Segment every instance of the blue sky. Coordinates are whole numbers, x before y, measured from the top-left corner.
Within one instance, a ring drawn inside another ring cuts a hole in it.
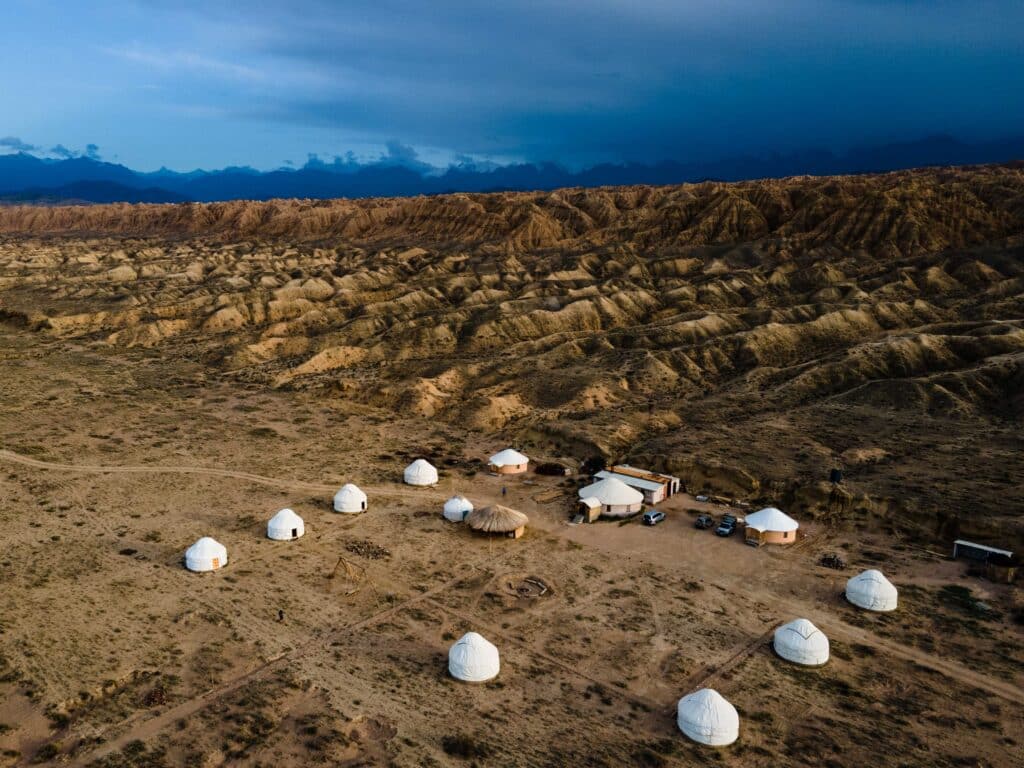
[[[833,149],[947,133],[969,141],[1024,135],[1024,2],[917,0],[573,0],[545,2],[394,1],[128,0],[96,2],[6,0],[0,13],[0,152],[23,147],[93,154],[140,169],[302,165],[310,152],[325,157],[352,152],[362,160],[390,152],[442,165],[463,155],[492,160],[555,160],[574,167],[599,161],[690,159],[818,147]]]

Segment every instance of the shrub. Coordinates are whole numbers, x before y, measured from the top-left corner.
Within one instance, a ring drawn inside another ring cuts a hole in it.
[[[458,734],[441,737],[441,743],[442,747],[446,754],[456,757],[467,759],[488,757],[491,753],[491,749],[487,744],[476,741],[468,735]]]

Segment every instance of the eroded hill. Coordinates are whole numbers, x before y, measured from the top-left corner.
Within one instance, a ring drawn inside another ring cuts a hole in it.
[[[201,362],[208,372],[276,388],[310,388],[391,410],[491,432],[553,454],[629,457],[679,471],[692,487],[783,501],[799,513],[861,520],[868,516],[944,538],[957,533],[1022,541],[1024,458],[1024,168],[999,166],[832,178],[401,199],[0,209],[0,313],[60,343],[90,341],[119,351]],[[845,486],[835,490],[821,482],[837,464],[846,470]]]

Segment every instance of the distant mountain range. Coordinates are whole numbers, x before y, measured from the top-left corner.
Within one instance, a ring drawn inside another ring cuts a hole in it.
[[[44,159],[24,152],[0,156],[0,204],[26,204],[137,202],[162,203],[247,199],[406,196],[455,192],[476,192],[640,184],[664,185],[713,179],[726,181],[806,175],[829,175],[888,171],[914,167],[978,164],[1024,159],[1024,137],[981,143],[967,143],[942,135],[914,141],[860,148],[840,154],[821,149],[786,154],[748,155],[709,161],[668,161],[652,164],[601,164],[577,172],[549,163],[480,167],[468,163],[438,170],[419,163],[405,166],[388,159],[364,164],[337,159],[329,164],[314,158],[302,168],[263,172],[247,167],[182,173],[163,169],[150,173],[136,172],[124,166],[83,157],[60,160]]]

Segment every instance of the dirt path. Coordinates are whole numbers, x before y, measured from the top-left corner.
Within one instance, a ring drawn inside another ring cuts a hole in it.
[[[287,659],[310,648],[381,621],[418,602],[427,600],[466,577],[464,573],[456,577],[365,618],[331,632],[314,637],[293,650],[269,660],[242,675],[227,681],[152,717],[146,718],[144,713],[111,726],[108,730],[127,728],[118,736],[104,743],[91,753],[77,757],[70,765],[80,766],[120,749],[133,740],[151,738],[178,720],[192,715],[210,703],[273,671]],[[847,624],[831,614],[827,623],[833,637],[877,647],[895,656],[934,670],[954,680],[988,692],[1018,704],[1024,703],[1024,693],[1014,684],[991,677],[952,660],[941,658],[918,649],[882,638],[869,631]],[[42,470],[64,473],[123,474],[186,474],[239,480],[286,490],[290,489],[313,493],[333,493],[339,485],[277,478],[246,472],[217,468],[189,466],[131,466],[79,465],[46,461],[21,455],[9,450],[0,449],[0,460]],[[705,684],[737,665],[770,640],[770,630],[736,649],[719,665],[706,667],[691,678],[689,689]],[[434,500],[443,494],[442,490],[405,488],[396,484],[365,486],[365,490],[382,495]],[[589,681],[600,684],[613,693],[658,711],[660,706],[619,690],[545,655],[546,661]],[[763,595],[765,602],[784,609],[786,614],[805,615],[807,607]],[[565,531],[556,526],[555,535],[564,535]],[[499,561],[491,564],[488,570],[502,566]],[[493,632],[509,639],[503,632]],[[659,631],[655,616],[655,633]],[[451,609],[438,606],[451,614]],[[509,555],[522,552],[519,548]]]
[[[774,626],[749,642],[741,645],[724,661],[719,664],[709,664],[690,677],[684,687],[687,692],[706,687],[716,678],[734,668],[745,659],[766,644],[774,631]]]
[[[664,708],[663,705],[621,688],[607,681],[591,676],[576,666],[558,659],[540,650],[536,646],[518,639],[510,633],[495,626],[482,621],[470,615],[430,599],[431,605],[438,611],[460,619],[485,631],[491,636],[499,638],[526,651],[530,656],[541,659],[552,666],[556,667],[571,675],[595,685],[610,696],[635,704],[648,711],[654,711]]]
[[[1024,690],[1013,683],[998,679],[972,669],[957,662],[928,653],[916,648],[882,638],[872,632],[841,622],[834,622],[830,628],[830,634],[835,637],[850,640],[878,648],[893,655],[938,672],[949,678],[1001,697],[1017,704],[1024,704]]]
[[[107,731],[128,726],[127,730],[116,737],[108,740],[91,752],[77,756],[66,765],[79,768],[123,748],[132,741],[151,739],[179,720],[193,715],[207,705],[237,690],[249,682],[262,678],[290,658],[303,655],[315,646],[327,644],[345,635],[365,628],[388,618],[417,603],[430,600],[434,596],[447,590],[466,577],[464,572],[421,593],[417,594],[364,618],[327,633],[317,635],[291,650],[270,659],[255,668],[176,705],[152,717],[145,718],[146,712],[115,724],[95,735],[101,736]],[[495,561],[490,567],[502,567],[505,560],[519,554],[519,550],[511,550],[506,557]]]
[[[806,606],[760,594],[758,600],[776,607],[778,615],[806,616],[819,625],[828,628],[827,635],[831,638],[857,643],[876,648],[892,655],[938,672],[951,679],[974,687],[1018,704],[1024,704],[1024,690],[1014,683],[990,676],[951,659],[935,655],[914,647],[890,640],[868,630],[849,624],[833,611],[825,615],[819,610],[808,610]]]
[[[334,493],[343,483],[339,480],[335,485],[277,478],[239,471],[217,468],[191,466],[103,465],[83,465],[52,462],[27,457],[5,449],[0,449],[0,459],[29,467],[68,473],[113,474],[187,474],[235,479],[286,490],[291,489],[314,493]],[[420,498],[439,492],[435,489],[421,489],[403,488],[395,484],[380,485],[364,485],[362,489],[385,495]]]

